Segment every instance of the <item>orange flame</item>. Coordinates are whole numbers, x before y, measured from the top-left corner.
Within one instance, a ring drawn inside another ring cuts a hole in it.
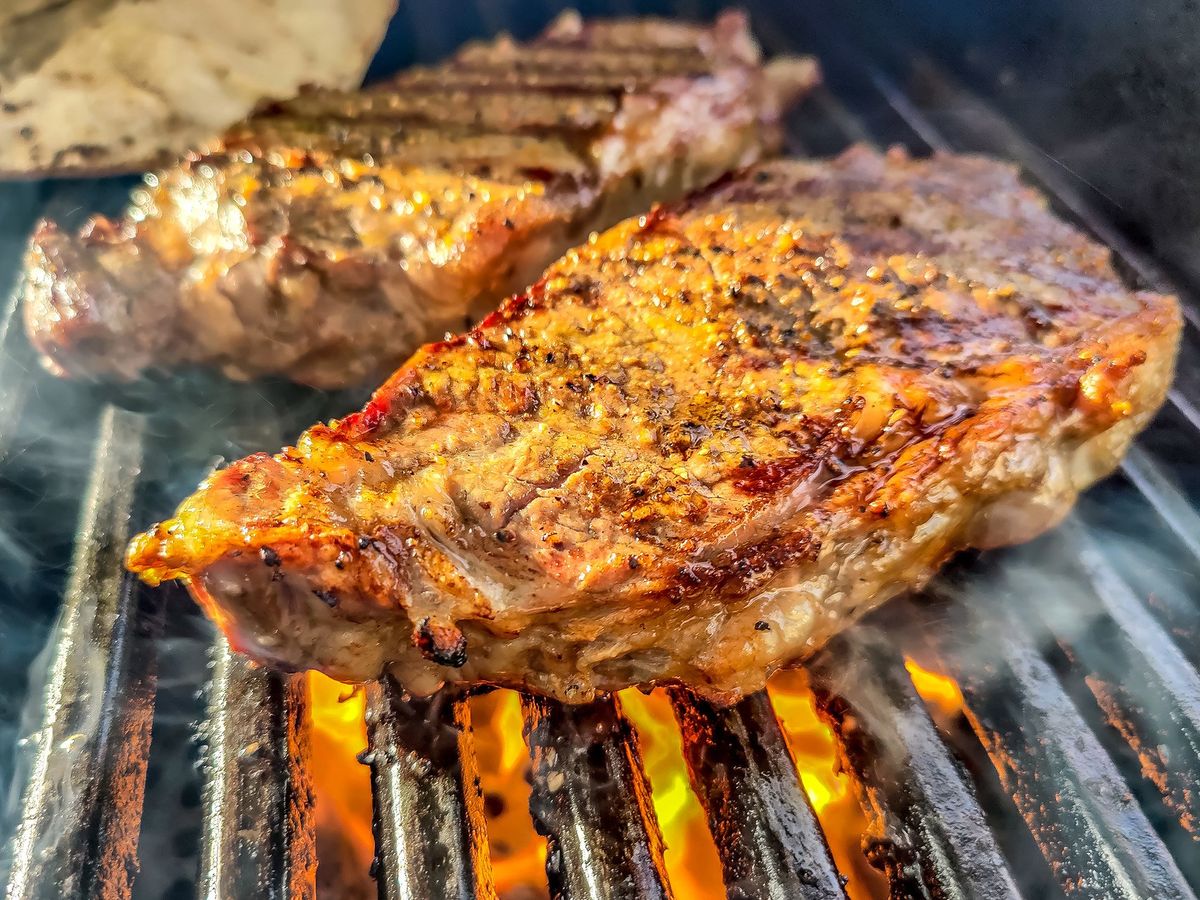
[[[889,897],[886,879],[865,859],[861,841],[867,827],[866,819],[852,789],[851,777],[841,769],[833,730],[818,715],[814,696],[802,670],[787,670],[776,673],[769,682],[768,691],[786,738],[806,793],[821,825],[838,869],[848,880],[846,888],[851,900],[867,900]]]
[[[647,696],[634,688],[619,693],[621,706],[636,728],[644,769],[651,786],[653,803],[665,846],[664,862],[676,896],[690,900],[717,900],[724,897],[720,860],[708,827],[705,813],[691,786],[682,753],[682,737],[667,693],[659,688]]]
[[[510,690],[497,690],[470,699],[474,743],[484,800],[484,806],[495,886],[501,900],[529,900],[548,897],[545,867],[547,848],[545,839],[535,831],[529,812],[530,787],[527,778],[531,762],[523,736],[523,718],[518,694]]]
[[[372,807],[369,769],[358,762],[356,756],[368,747],[364,717],[366,700],[363,688],[341,684],[315,671],[307,674],[311,723],[311,769],[316,800],[315,813],[319,847],[318,878],[327,877],[332,853],[336,854],[339,879],[365,882],[374,852],[374,842],[371,829]],[[324,874],[319,870],[323,863],[327,866]],[[346,872],[347,864],[354,868]]]
[[[964,710],[964,701],[962,693],[957,683],[947,676],[925,669],[911,658],[905,657],[905,667],[918,693],[934,713],[945,720],[956,719]]]

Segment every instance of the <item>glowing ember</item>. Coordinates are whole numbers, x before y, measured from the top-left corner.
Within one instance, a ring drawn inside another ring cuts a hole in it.
[[[837,867],[848,878],[847,891],[853,900],[888,897],[888,886],[881,874],[868,863],[862,851],[862,837],[868,825],[853,791],[850,776],[841,770],[834,736],[829,726],[818,716],[814,698],[803,670],[790,670],[777,673],[770,681],[768,691],[784,732],[803,785],[826,836]]]
[[[905,666],[918,693],[926,703],[945,720],[951,720],[962,714],[964,703],[963,696],[960,689],[954,680],[944,675],[927,670],[910,658],[905,658]]]
[[[342,684],[316,672],[309,672],[308,677],[312,726],[311,768],[316,796],[318,843],[321,849],[336,847],[337,858],[353,865],[354,873],[344,871],[345,862],[339,864],[339,877],[365,879],[374,853],[374,842],[371,830],[372,810],[369,769],[357,761],[357,755],[366,749],[367,739],[364,719],[365,693],[362,689]],[[330,853],[320,853],[319,866],[330,861]]]
[[[644,770],[651,784],[653,802],[666,849],[664,859],[676,897],[700,900],[718,900],[725,897],[720,862],[703,809],[691,788],[681,749],[681,734],[668,697],[661,688],[648,695],[632,689],[621,692],[619,696],[622,708],[637,729]]]
[[[527,778],[530,762],[528,751],[523,738],[523,721],[518,693],[510,690],[498,690],[470,698],[474,743],[485,801],[484,805],[495,885],[501,900],[529,900],[548,897],[548,891],[544,868],[547,852],[545,839],[535,832],[529,812],[530,787]]]

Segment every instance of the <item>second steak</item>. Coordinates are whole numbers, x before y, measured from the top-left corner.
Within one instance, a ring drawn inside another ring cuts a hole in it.
[[[780,109],[817,77],[812,60],[785,60],[764,68],[743,16],[728,12],[709,27],[653,20],[586,23],[567,14],[527,46],[503,39],[467,47],[443,65],[406,71],[387,83],[359,93],[312,93],[267,109],[178,166],[150,177],[121,222],[98,218],[76,236],[47,221],[37,230],[29,254],[25,312],[29,334],[49,367],[59,374],[129,379],[148,369],[209,364],[238,380],[274,374],[326,388],[358,384],[396,368],[419,344],[457,330],[529,281],[561,251],[598,228],[754,161],[777,144]]]

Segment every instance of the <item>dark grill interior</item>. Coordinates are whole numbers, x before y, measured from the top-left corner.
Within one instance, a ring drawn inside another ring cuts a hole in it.
[[[1200,561],[1197,464],[1197,313],[1187,297],[1188,320],[1176,386],[1166,408],[1115,477],[1089,494],[1066,525],[1029,547],[961,559],[921,598],[897,602],[826,649],[807,669],[820,708],[832,725],[870,826],[862,847],[897,897],[1191,898],[1200,887],[1200,614],[1193,597]],[[0,771],[20,770],[11,810],[8,898],[152,896],[150,884],[172,897],[312,897],[317,860],[302,678],[264,672],[228,650],[176,588],[140,589],[120,566],[131,530],[165,514],[217,460],[283,444],[312,420],[351,410],[361,397],[321,395],[277,383],[234,387],[204,375],[113,391],[56,382],[35,368],[13,302],[0,323],[0,482],[7,511],[0,532],[12,642],[36,646],[61,595],[44,685],[31,684],[24,747],[0,749]],[[1163,288],[1157,264],[1096,211],[1096,196],[1028,142],[987,103],[931,65],[910,83],[898,83],[815,16],[752,8],[756,32],[770,51],[809,49],[821,54],[829,82],[791,118],[790,152],[826,154],[855,141],[907,144],[913,151],[980,150],[1016,160],[1068,216],[1111,246],[1132,280]],[[546,869],[552,897],[670,897],[662,846],[633,728],[612,699],[573,709],[530,698],[523,703],[532,762],[531,814],[550,844]],[[465,696],[409,700],[391,683],[368,689],[368,723],[379,895],[385,899],[491,896],[483,809]],[[844,897],[844,887],[765,693],[720,711],[676,689],[672,696],[694,789],[705,809],[732,898]],[[61,216],[121,204],[129,181],[6,185],[5,271],[13,273],[24,235],[39,209]],[[905,669],[906,655],[955,678],[965,697],[965,717],[935,724]],[[402,29],[428,59],[445,54],[463,37],[434,13],[401,12]],[[167,792],[181,796],[193,833],[173,852],[187,862],[166,865],[159,850],[179,821]],[[30,653],[13,651],[4,672],[20,700]],[[504,27],[506,17],[482,6],[470,14],[488,32]],[[195,720],[206,764],[193,770]],[[203,703],[193,692],[207,678]]]

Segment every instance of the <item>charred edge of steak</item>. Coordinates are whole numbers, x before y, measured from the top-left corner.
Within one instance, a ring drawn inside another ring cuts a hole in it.
[[[467,662],[467,641],[464,633],[454,626],[431,622],[427,616],[415,628],[413,634],[413,643],[425,658],[440,665],[455,668],[462,668]]]

